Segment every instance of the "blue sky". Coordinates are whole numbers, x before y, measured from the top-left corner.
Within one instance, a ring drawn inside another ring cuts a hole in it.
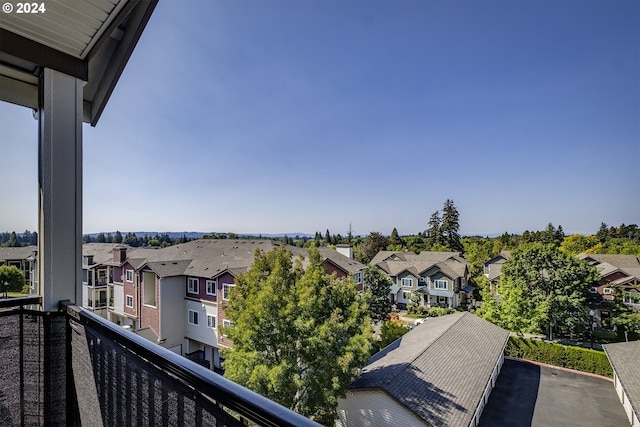
[[[640,11],[639,1],[422,1],[242,0],[190,1],[161,0],[96,128],[84,127],[84,233],[118,230],[181,231],[224,231],[262,233],[331,231],[345,235],[351,223],[356,235],[377,231],[389,234],[395,226],[402,235],[424,231],[429,216],[450,197],[459,209],[462,234],[488,234],[543,229],[549,221],[572,233],[594,234],[602,220],[610,225],[640,223]],[[31,111],[4,103],[0,105],[0,166],[1,230],[37,229],[37,129]]]

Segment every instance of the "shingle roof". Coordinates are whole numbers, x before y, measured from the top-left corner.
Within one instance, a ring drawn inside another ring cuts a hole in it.
[[[589,258],[598,262],[599,263],[603,263],[605,262],[620,268],[640,268],[640,260],[637,256],[633,255],[621,254],[585,254],[583,253],[576,256],[580,259],[585,259]]]
[[[349,387],[355,389],[382,388],[410,410],[433,426],[469,426],[492,372],[503,351],[509,336],[508,332],[468,312],[464,312],[429,319],[372,357],[359,378]]]
[[[0,247],[0,261],[15,260],[25,260],[30,257],[34,251],[37,251],[37,246],[33,245],[28,246],[18,247]]]
[[[627,342],[611,344],[607,344],[603,346],[611,364],[627,396],[636,415],[640,416],[640,364],[638,360],[640,353],[640,341]]]
[[[325,260],[329,260],[342,269],[346,272],[351,273],[362,270],[366,267],[361,263],[340,253],[333,249],[329,248],[320,248],[319,250],[320,254]]]

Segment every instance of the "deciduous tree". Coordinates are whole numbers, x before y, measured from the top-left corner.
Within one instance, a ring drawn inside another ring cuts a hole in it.
[[[234,343],[233,349],[225,353],[225,376],[295,411],[326,425],[333,425],[338,397],[343,396],[345,388],[355,377],[359,366],[363,365],[369,356],[371,345],[371,323],[365,298],[360,297],[352,280],[339,279],[326,273],[319,253],[315,248],[309,251],[307,268],[303,268],[299,259],[292,263],[291,254],[282,247],[266,253],[256,251],[253,265],[246,274],[239,276],[232,291],[226,313],[234,323],[224,331]]]
[[[497,305],[497,311],[492,314],[501,326],[511,330],[522,332],[544,332],[553,323],[561,333],[567,334],[588,323],[588,304],[591,297],[590,288],[596,284],[598,276],[596,269],[588,264],[560,251],[552,244],[545,245],[538,243],[532,243],[512,252],[510,258],[503,266],[499,286],[500,301]]]
[[[25,278],[24,274],[20,269],[15,266],[2,265],[0,268],[0,292],[4,292],[5,290],[4,282],[8,283],[8,291],[13,292],[21,292],[25,284]]]

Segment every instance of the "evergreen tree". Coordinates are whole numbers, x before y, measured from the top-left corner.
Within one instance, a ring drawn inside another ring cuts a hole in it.
[[[391,280],[375,266],[368,266],[363,272],[363,285],[365,290],[368,294],[370,299],[369,305],[371,318],[377,321],[385,320],[390,312],[391,312],[392,304],[389,298],[390,289],[392,285]]]
[[[13,232],[12,232],[7,243],[6,244],[7,247],[18,247],[22,246],[19,241],[19,240],[15,231]]]
[[[123,238],[121,233],[119,232],[121,231],[116,231],[114,238],[114,243],[121,243],[123,242]]]
[[[327,229],[325,235],[325,241],[326,245],[332,244],[331,236],[329,230],[330,229]]]
[[[98,243],[106,243],[106,239],[104,233],[100,232],[96,237],[95,242]]]
[[[428,222],[428,227],[424,234],[426,239],[426,243],[429,250],[436,245],[441,245],[443,242],[441,231],[441,225],[442,221],[440,217],[439,211],[435,211],[431,216]]]
[[[440,228],[441,234],[444,241],[444,245],[450,250],[464,253],[464,248],[460,240],[459,227],[459,213],[452,200],[447,198],[443,208],[442,220]]]
[[[400,237],[396,228],[394,227],[391,233],[390,238],[390,242],[389,240],[390,245],[402,245],[402,241]]]

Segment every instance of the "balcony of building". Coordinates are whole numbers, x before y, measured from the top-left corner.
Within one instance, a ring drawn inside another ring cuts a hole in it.
[[[48,312],[32,309],[40,305],[40,296],[18,299],[0,300],[0,357],[4,364],[0,382],[0,425],[30,426],[35,425],[102,425],[106,426],[145,425],[183,426],[188,425],[241,426],[247,425],[270,426],[316,426],[319,425],[187,359],[177,355],[79,307],[69,303],[60,303],[60,311]]]

